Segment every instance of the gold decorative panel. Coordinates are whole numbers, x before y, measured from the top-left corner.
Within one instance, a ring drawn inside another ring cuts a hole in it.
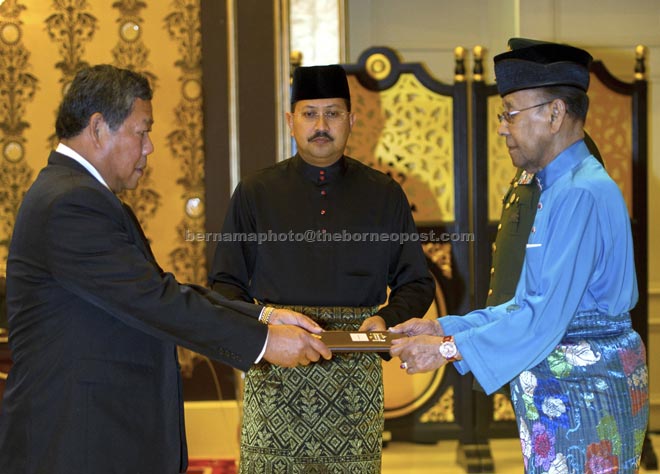
[[[505,395],[498,393],[493,394],[493,421],[515,421],[515,414],[513,410],[512,404],[509,398]]]
[[[0,7],[0,131],[0,149],[2,153],[0,157],[0,270],[1,277],[4,273],[11,233],[19,206],[24,194],[33,178],[33,171],[26,159],[28,145],[25,133],[30,125],[26,118],[27,106],[33,102],[39,83],[37,77],[31,73],[30,54],[24,43],[24,24],[21,18],[25,13],[26,7],[17,1],[7,0]]]
[[[346,149],[347,154],[378,170],[388,174],[401,184],[413,208],[413,214],[417,223],[450,222],[454,221],[454,194],[453,103],[452,98],[429,91],[412,73],[401,74],[399,79],[392,87],[380,92],[371,91],[361,85],[354,75],[349,75],[352,109],[357,118]]]
[[[45,19],[46,30],[51,41],[58,46],[60,60],[54,64],[54,68],[58,69],[61,75],[59,81],[62,86],[57,97],[63,96],[77,71],[90,64],[83,59],[86,44],[94,39],[94,35],[98,27],[98,20],[90,11],[90,3],[85,0],[53,0],[51,9],[55,12]],[[48,138],[47,148],[54,149],[57,144],[57,138],[53,132]]]
[[[630,216],[633,217],[632,196],[632,158],[633,154],[632,145],[632,106],[630,97],[615,92],[604,85],[593,73],[589,89],[590,106],[585,128],[596,144],[603,158],[607,172],[620,188],[627,205]]]
[[[202,77],[201,60],[201,29],[199,17],[199,0],[178,0],[174,2],[175,9],[166,19],[166,26],[170,36],[175,41],[181,59],[175,64],[179,69],[178,87],[181,92],[180,99],[174,110],[174,129],[168,136],[168,148],[179,164],[179,178],[176,183],[182,187],[181,197],[183,201],[184,216],[177,227],[180,236],[187,235],[187,232],[204,232],[205,227],[204,202],[204,158],[202,133],[203,129],[201,82]],[[187,241],[183,238],[169,255],[171,263],[178,277],[184,281],[206,285],[207,277],[205,254],[205,241]]]
[[[488,127],[487,131],[488,147],[488,217],[489,221],[499,221],[502,209],[502,200],[516,172],[507,149],[505,139],[498,135],[497,131],[499,124],[497,114],[502,108],[500,95],[488,97]]]
[[[98,27],[98,18],[92,14],[90,3],[86,0],[53,0],[51,6],[53,13],[45,19],[46,30],[51,41],[57,44],[60,60],[53,65],[62,72],[63,76],[59,81],[63,84],[68,84],[73,78],[78,70],[89,64],[82,59],[86,51],[85,45],[94,39],[94,35]]]
[[[179,280],[205,285],[207,280],[205,242],[197,240],[190,241],[183,236],[205,231],[204,200],[205,196],[204,179],[203,125],[202,106],[202,62],[200,12],[200,0],[177,0],[172,3],[174,9],[165,19],[166,29],[178,52],[179,59],[175,64],[178,70],[177,88],[180,92],[177,103],[173,110],[173,129],[167,136],[167,145],[178,166],[176,183],[180,188],[181,203],[184,213],[177,226],[177,232],[181,238],[175,247],[169,254],[169,260]],[[178,355],[184,377],[191,378],[197,365],[205,361],[212,366],[205,356],[179,346]],[[214,381],[216,372],[212,369]]]
[[[421,415],[420,420],[421,423],[435,423],[439,422],[446,423],[452,423],[455,421],[454,408],[454,387],[450,386],[442,395],[434,406],[429,409],[428,411]]]
[[[452,248],[450,243],[423,243],[422,246],[424,252],[427,257],[440,271],[446,279],[451,279],[453,274],[452,269],[451,252]],[[443,314],[446,314],[446,308],[443,308]]]
[[[157,79],[156,75],[148,70],[149,63],[148,59],[149,51],[146,47],[141,35],[144,21],[140,16],[141,10],[147,7],[145,3],[135,0],[122,0],[113,2],[112,7],[118,10],[120,14],[116,21],[119,26],[117,40],[112,52],[113,62],[116,66],[137,71],[148,77],[152,87],[156,92]],[[137,189],[124,191],[121,196],[122,200],[129,204],[138,218],[146,233],[150,222],[155,216],[157,211],[161,204],[161,194],[155,189],[152,174],[153,168],[148,165]]]

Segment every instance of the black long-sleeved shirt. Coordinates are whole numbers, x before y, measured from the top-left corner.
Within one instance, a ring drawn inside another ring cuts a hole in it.
[[[388,304],[377,312],[389,326],[411,317],[423,317],[434,298],[434,285],[416,231],[409,204],[401,187],[388,176],[348,157],[344,157],[329,167],[313,167],[297,155],[292,158],[260,171],[242,181],[234,192],[221,234],[217,235],[218,244],[209,281],[215,290],[230,298],[276,304],[320,306],[378,306],[387,300],[387,287],[391,289]]]

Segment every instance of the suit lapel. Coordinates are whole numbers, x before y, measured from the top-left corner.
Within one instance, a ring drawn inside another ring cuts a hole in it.
[[[92,182],[104,191],[110,193],[120,202],[123,209],[128,218],[130,231],[133,236],[135,241],[147,259],[157,267],[162,274],[164,272],[158,264],[152,251],[149,242],[144,233],[140,223],[130,206],[123,202],[113,193],[93,176],[82,165],[71,158],[55,151],[52,151],[48,160],[49,165],[64,166],[89,177]]]
[[[164,273],[162,269],[158,264],[153,253],[148,240],[137,217],[134,213],[129,205],[123,202],[122,201],[122,206],[126,214],[127,214],[132,225],[132,229],[136,237],[136,239],[149,261],[150,261],[159,269],[160,273]]]

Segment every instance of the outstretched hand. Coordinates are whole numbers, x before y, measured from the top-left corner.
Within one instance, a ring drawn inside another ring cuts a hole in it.
[[[437,319],[429,319],[413,318],[388,329],[391,332],[404,334],[408,336],[428,335],[435,336],[443,336],[444,334],[442,328]]]
[[[396,339],[392,341],[392,345],[390,349],[390,355],[394,357],[399,357],[402,362],[402,366],[408,374],[413,374],[435,370],[445,365],[447,361],[439,352],[439,347],[442,342],[442,337],[423,335]]]
[[[268,326],[268,339],[265,352],[263,358],[273,364],[285,367],[295,367],[299,365],[307,365],[318,360],[322,357],[327,360],[331,359],[332,354],[328,347],[320,340],[319,336],[306,331],[300,327],[281,323]]]
[[[316,322],[304,314],[285,308],[279,308],[273,310],[268,320],[269,326],[268,341],[264,355],[264,359],[271,363],[285,367],[294,367],[300,365],[307,365],[318,360],[322,357],[327,360],[332,357],[332,353],[317,335],[324,331]]]
[[[386,325],[385,321],[382,317],[378,315],[374,315],[364,320],[358,330],[361,331],[386,331]]]
[[[301,313],[289,309],[279,308],[273,311],[269,319],[269,325],[291,325],[298,326],[310,332],[317,334],[321,333],[323,330],[317,323],[307,316]]]

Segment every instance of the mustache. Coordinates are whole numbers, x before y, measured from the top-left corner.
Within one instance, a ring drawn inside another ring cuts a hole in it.
[[[325,138],[331,141],[334,141],[334,138],[324,131],[317,131],[315,134],[308,138],[308,141],[311,141],[317,138]]]

